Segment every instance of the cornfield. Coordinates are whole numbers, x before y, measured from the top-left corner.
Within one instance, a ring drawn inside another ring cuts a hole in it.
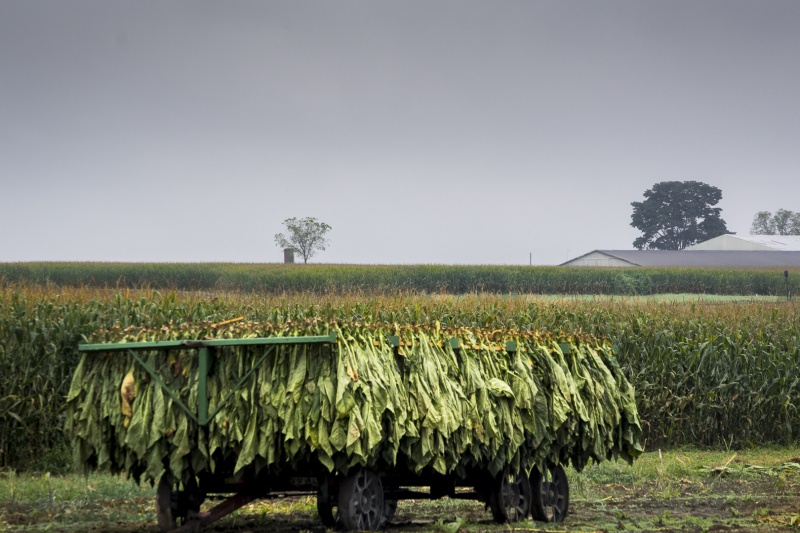
[[[797,443],[800,424],[800,308],[794,301],[779,303],[676,303],[622,298],[549,300],[536,297],[388,295],[310,295],[278,296],[220,292],[204,293],[79,289],[36,286],[0,288],[0,438],[0,465],[20,468],[66,443],[63,432],[71,377],[79,362],[76,345],[103,330],[139,328],[155,331],[188,323],[216,322],[243,315],[248,322],[280,324],[310,320],[346,323],[398,324],[423,327],[462,328],[550,333],[579,331],[614,343],[621,371],[634,387],[646,448],[687,445],[740,447],[752,445]]]
[[[587,268],[508,266],[390,265],[308,265],[189,263],[1,263],[0,268],[0,283],[48,284],[53,287],[133,287],[163,290],[228,291],[279,294],[285,293],[350,294],[357,292],[367,294],[422,293],[453,294],[489,293],[496,294],[565,294],[644,295],[674,293],[744,295],[786,295],[787,289],[795,295],[800,287],[800,268],[789,267],[788,287],[782,269],[754,268],[713,269],[709,268]]]

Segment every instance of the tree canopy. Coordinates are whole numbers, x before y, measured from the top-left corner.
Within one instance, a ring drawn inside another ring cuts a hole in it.
[[[698,181],[667,181],[658,183],[644,193],[645,200],[641,202],[632,202],[633,210],[631,226],[641,230],[643,235],[634,240],[633,246],[638,249],[680,250],[697,243],[728,233],[725,221],[721,217],[721,208],[715,207],[722,198],[722,193],[720,189]]]
[[[324,251],[329,244],[329,240],[325,239],[325,234],[332,229],[328,224],[319,221],[313,217],[308,217],[300,219],[293,217],[285,220],[283,223],[286,228],[287,234],[279,233],[275,235],[275,244],[285,249],[290,247],[301,254],[305,263],[319,251]]]
[[[749,233],[757,235],[800,235],[800,212],[794,212],[783,209],[779,209],[773,214],[768,211],[760,211],[755,216]]]

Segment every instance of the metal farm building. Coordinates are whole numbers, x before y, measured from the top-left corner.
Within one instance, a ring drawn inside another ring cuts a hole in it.
[[[559,266],[582,267],[779,267],[800,266],[800,236],[768,235],[753,235],[741,236],[733,234],[726,234],[688,247],[684,250],[595,250],[564,263]]]

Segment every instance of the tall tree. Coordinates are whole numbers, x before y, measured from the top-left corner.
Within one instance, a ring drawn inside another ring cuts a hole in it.
[[[774,215],[768,211],[760,211],[755,216],[749,233],[757,235],[800,235],[800,212],[794,212],[783,209],[778,209]]]
[[[286,228],[287,234],[280,233],[275,235],[275,244],[283,248],[292,248],[301,254],[305,263],[319,251],[324,251],[329,244],[329,240],[325,239],[325,234],[332,229],[328,224],[319,221],[313,217],[308,217],[300,219],[293,217],[286,219],[283,223]]]
[[[668,181],[657,183],[644,193],[645,200],[641,202],[632,202],[633,210],[631,226],[641,230],[643,235],[634,240],[633,246],[638,249],[680,250],[697,243],[728,233],[725,221],[721,217],[721,208],[715,207],[722,198],[722,193],[720,189],[698,181]]]

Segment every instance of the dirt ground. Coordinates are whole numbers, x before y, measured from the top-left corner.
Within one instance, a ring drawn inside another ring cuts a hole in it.
[[[528,521],[511,524],[495,524],[482,503],[462,500],[401,500],[395,518],[384,529],[390,533],[438,531],[444,533],[487,531],[681,531],[800,531],[800,464],[788,464],[786,468],[754,469],[741,465],[736,469],[713,470],[684,479],[668,478],[653,481],[613,483],[577,482],[571,489],[570,513],[563,525]],[[0,503],[0,531],[87,531],[116,533],[131,532],[156,533],[152,498],[142,497],[131,500],[103,500],[94,502],[88,507],[52,506],[48,509],[28,504]],[[223,533],[257,533],[326,532],[317,517],[315,498],[306,496],[257,501],[205,530]]]

